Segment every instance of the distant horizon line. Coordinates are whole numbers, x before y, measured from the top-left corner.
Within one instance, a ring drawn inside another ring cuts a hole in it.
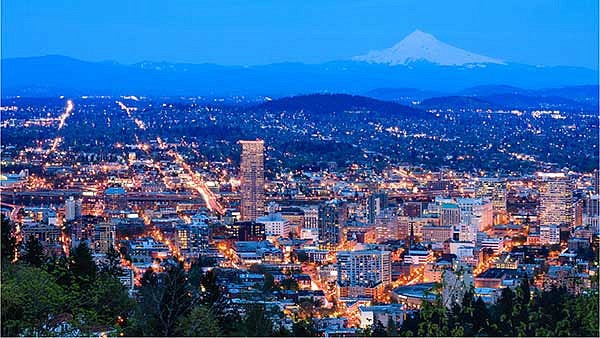
[[[46,54],[42,55],[20,56],[13,56],[5,57],[0,54],[0,61],[20,59],[31,59],[38,58],[59,57],[89,63],[110,63],[125,66],[133,66],[145,63],[159,64],[186,65],[210,65],[224,67],[237,67],[241,68],[266,66],[273,65],[294,64],[307,65],[321,65],[330,63],[345,62],[354,63],[377,64],[390,67],[406,67],[412,64],[422,62],[435,64],[441,67],[462,67],[465,65],[441,65],[425,60],[417,60],[413,63],[392,65],[380,63],[375,63],[366,61],[356,60],[352,57],[345,59],[340,59],[318,62],[290,61],[281,61],[268,63],[250,64],[224,64],[212,62],[196,62],[168,61],[164,60],[160,61],[143,60],[132,63],[126,63],[112,59],[96,60],[91,60],[63,54]],[[504,65],[518,65],[543,68],[568,68],[585,69],[600,72],[600,64],[598,68],[592,68],[583,66],[565,65],[546,65],[538,64],[538,65],[508,61],[504,60]]]

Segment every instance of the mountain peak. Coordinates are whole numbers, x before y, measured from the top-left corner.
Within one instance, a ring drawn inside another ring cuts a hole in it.
[[[421,39],[419,40],[426,39],[430,39],[437,40],[433,35],[422,31],[418,29],[417,29],[411,33],[404,38],[403,40],[410,39]]]
[[[434,36],[430,34],[417,29],[411,33],[402,40],[390,48],[376,51],[371,51],[365,55],[354,57],[354,60],[372,63],[380,63],[392,65],[406,65],[414,62],[425,61],[441,65],[452,65],[483,64],[488,63],[501,64],[505,63],[500,60],[470,52],[450,45],[440,41]]]

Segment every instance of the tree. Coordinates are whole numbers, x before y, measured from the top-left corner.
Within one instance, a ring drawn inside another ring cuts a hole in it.
[[[119,277],[123,275],[123,270],[121,266],[121,257],[119,251],[115,250],[113,246],[110,246],[106,255],[107,262],[101,269],[102,272],[114,277]]]
[[[399,336],[398,335],[398,330],[396,320],[391,316],[389,316],[388,319],[386,331],[386,336],[391,337]]]
[[[488,332],[489,328],[489,312],[486,305],[480,296],[478,297],[474,305],[473,328],[475,335],[480,335],[483,333]]]
[[[37,267],[41,267],[46,260],[43,247],[37,238],[32,235],[31,234],[25,244],[24,253],[22,257],[22,261],[32,266]]]
[[[10,267],[3,272],[1,288],[2,300],[2,336],[14,336],[23,335],[28,336],[49,334],[47,325],[53,317],[59,314],[66,306],[66,301],[63,290],[54,280],[50,274],[39,268],[21,265],[16,265]]]
[[[270,311],[266,311],[266,306],[263,304],[253,304],[246,307],[246,316],[244,317],[240,332],[242,336],[268,336],[272,335],[273,331],[273,324],[270,317],[271,315]]]
[[[70,270],[73,274],[76,279],[81,283],[88,285],[92,283],[95,280],[97,272],[97,268],[90,251],[89,248],[85,242],[81,242],[72,252],[70,257],[69,266]]]
[[[163,280],[162,291],[158,310],[158,328],[161,335],[168,336],[174,336],[177,324],[180,319],[191,311],[194,301],[192,297],[192,291],[182,263],[172,264],[167,266]]]
[[[204,336],[202,337],[211,336],[215,337],[222,334],[221,330],[216,319],[210,310],[210,309],[203,305],[198,305],[187,315],[182,318],[178,324],[177,333],[183,336]]]
[[[1,231],[1,247],[2,263],[8,263],[12,262],[15,256],[16,246],[16,240],[13,235],[12,230],[13,226],[9,219],[2,215],[1,218],[0,233]]]
[[[513,291],[509,288],[504,288],[495,306],[495,311],[494,322],[503,324],[499,326],[500,331],[497,333],[500,335],[513,335],[514,326],[513,319],[513,311],[515,302],[514,299],[514,295]]]
[[[138,291],[138,296],[139,302],[134,309],[132,318],[125,330],[125,334],[132,336],[158,336],[158,315],[160,300],[162,293],[162,289],[159,284],[158,276],[152,268],[148,268],[141,277],[140,282],[141,285]]]
[[[236,306],[234,306],[229,298],[225,295],[224,288],[219,285],[217,279],[218,269],[213,269],[206,272],[202,277],[201,282],[202,292],[200,296],[200,302],[209,308],[211,312],[216,318],[222,330],[223,335],[234,335],[238,331],[238,327],[242,319]]]
[[[315,313],[322,305],[322,301],[320,299],[316,299],[313,297],[309,297],[311,298],[306,298],[301,301],[299,305],[300,307],[300,312],[301,318],[305,318],[310,319],[314,317]]]
[[[433,303],[434,304],[424,301],[420,312],[420,322],[418,325],[418,336],[448,336],[450,333],[448,327],[448,318],[446,308],[442,303],[441,299],[438,295]]]
[[[119,316],[125,319],[130,311],[134,306],[133,300],[129,298],[127,290],[121,282],[116,277],[110,276],[102,276],[96,280],[92,288],[92,295],[94,306],[94,311],[96,314],[96,323],[104,325],[113,325]]]
[[[370,327],[368,330],[370,331],[370,336],[375,337],[387,337],[387,331],[385,327],[380,320],[375,320],[375,321]]]

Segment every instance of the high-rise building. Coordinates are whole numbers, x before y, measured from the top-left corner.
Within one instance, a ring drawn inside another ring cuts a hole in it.
[[[479,180],[479,185],[476,193],[476,197],[486,198],[490,200],[492,203],[494,215],[494,224],[501,224],[506,220],[507,208],[507,184],[505,180],[493,178],[487,178]]]
[[[341,251],[337,253],[337,258],[338,284],[344,286],[353,286],[372,287],[381,283],[388,284],[391,282],[391,260],[389,251],[369,250],[361,250],[357,251]]]
[[[486,229],[493,225],[493,214],[492,203],[488,200],[480,198],[457,198],[456,201],[460,210],[460,228],[459,237],[461,241],[465,241],[475,243],[477,238],[477,233]]]
[[[587,227],[594,232],[598,232],[600,229],[600,195],[591,195],[584,200],[582,224]]]
[[[100,223],[95,226],[94,233],[94,241],[93,245],[95,253],[107,253],[110,248],[114,248],[115,244],[116,232],[116,227],[109,223]]]
[[[264,215],[265,206],[264,183],[264,141],[260,140],[254,141],[239,141],[242,147],[240,173],[240,177],[241,183],[240,187],[241,195],[241,221],[254,221],[256,218]]]
[[[332,246],[338,244],[340,240],[340,212],[337,205],[333,202],[329,202],[319,206],[318,211],[318,223],[319,237],[320,241],[324,244],[328,246]]]
[[[456,203],[442,203],[440,207],[440,221],[441,225],[445,226],[452,225],[457,225],[460,223],[461,215],[461,211]]]
[[[556,225],[543,225],[539,227],[540,231],[540,244],[544,245],[547,244],[559,244],[560,242],[560,227]]]
[[[404,203],[402,207],[403,213],[404,216],[413,217],[421,217],[422,213],[422,203],[417,201],[413,202],[409,201]]]
[[[181,253],[185,257],[197,258],[201,254],[208,250],[210,238],[210,229],[209,225],[203,222],[192,222],[194,223],[177,226],[177,235],[175,242]]]
[[[301,231],[304,227],[304,221],[305,217],[303,209],[299,207],[289,206],[291,207],[282,207],[279,212],[281,213],[282,217],[289,221],[290,225],[290,231],[292,231],[294,235],[299,235]]]
[[[72,196],[65,201],[65,217],[66,221],[71,221],[81,217],[82,211],[82,200],[80,199],[76,199]]]
[[[388,209],[383,209],[375,219],[375,236],[377,242],[384,242],[390,240],[395,240],[399,238],[398,221],[398,217],[395,209],[391,208],[386,208]]]
[[[388,198],[387,194],[382,192],[377,192],[379,193],[374,193],[369,196],[368,201],[368,211],[367,215],[369,224],[374,224],[376,216],[380,214],[382,210],[388,207]]]
[[[566,175],[562,173],[538,173],[539,185],[539,201],[538,218],[540,225],[548,225],[555,224],[560,225],[564,224],[571,225],[573,220],[573,211],[572,190],[570,181]]]

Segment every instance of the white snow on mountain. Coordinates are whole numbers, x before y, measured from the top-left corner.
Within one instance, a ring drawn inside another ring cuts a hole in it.
[[[449,45],[436,39],[433,35],[418,30],[416,30],[392,47],[377,51],[371,51],[365,55],[353,57],[353,60],[393,65],[407,65],[416,62],[425,61],[441,65],[451,66],[456,66],[491,63],[496,64],[505,64],[502,60],[480,55]]]

